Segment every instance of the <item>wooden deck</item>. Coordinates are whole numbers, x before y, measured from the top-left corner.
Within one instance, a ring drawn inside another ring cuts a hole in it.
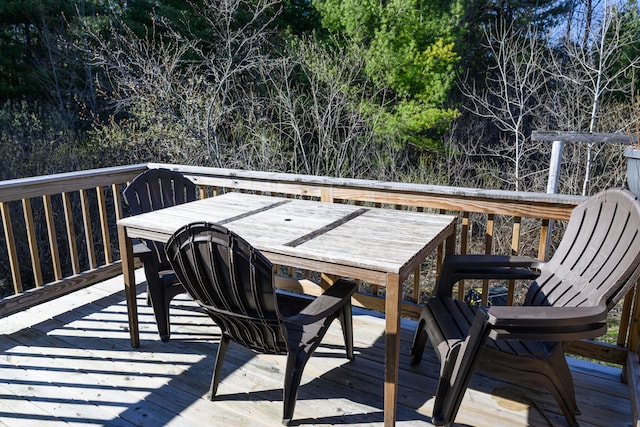
[[[279,426],[282,407],[281,392],[284,357],[255,355],[233,344],[228,352],[217,400],[212,402],[204,398],[208,389],[218,332],[209,319],[198,312],[187,298],[178,297],[172,309],[172,341],[162,344],[157,336],[151,310],[145,305],[146,295],[142,285],[138,295],[142,345],[138,350],[130,348],[122,276],[3,319],[0,324],[0,425],[13,426],[75,425],[144,426]],[[383,424],[382,384],[384,351],[383,319],[358,309],[354,314],[356,361],[348,362],[344,356],[340,329],[337,323],[306,366],[292,425],[324,426],[328,425],[379,426]],[[566,424],[549,393],[475,375],[457,417],[457,425],[482,426],[562,426]],[[571,359],[581,416],[579,420],[582,426],[632,426],[627,386],[619,382],[620,370]],[[429,426],[438,369],[434,354],[427,348],[423,362],[417,369],[409,367],[408,350],[412,336],[413,322],[403,322],[397,426]],[[138,271],[138,282],[144,280]]]

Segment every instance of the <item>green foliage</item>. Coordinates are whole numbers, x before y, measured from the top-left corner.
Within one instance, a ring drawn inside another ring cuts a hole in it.
[[[298,37],[305,35],[317,34],[323,32],[323,28],[321,24],[321,18],[317,9],[313,7],[310,0],[284,0],[280,2],[281,8],[280,13],[275,16],[274,25],[285,33]]]
[[[605,44],[614,46],[617,42],[619,46],[619,53],[608,67],[608,74],[613,76],[618,75],[618,81],[614,85],[616,88],[610,96],[623,103],[628,103],[630,93],[637,90],[640,86],[640,73],[638,70],[640,66],[637,62],[637,58],[640,58],[640,3],[634,0],[626,0],[626,3],[612,9],[616,23],[609,28]],[[629,64],[635,61],[636,65],[630,69]]]
[[[313,4],[321,14],[323,26],[333,33],[343,34],[355,42],[360,43],[366,43],[371,41],[376,30],[380,27],[380,23],[384,12],[383,5],[380,1],[374,0],[313,0]]]
[[[441,150],[441,136],[449,129],[451,122],[461,114],[456,109],[451,109],[431,107],[419,100],[403,100],[390,112],[386,113],[380,123],[378,130],[380,134],[393,136],[398,146],[403,147],[410,144],[422,149]]]
[[[158,31],[158,22],[163,24],[179,34],[205,40],[211,37],[207,30],[206,20],[200,10],[207,6],[204,0],[194,0],[186,2],[182,0],[138,0],[126,2],[126,6],[119,10],[119,17],[125,25],[137,35],[143,37],[154,25]],[[157,32],[159,37],[163,32]]]
[[[296,59],[283,67],[284,75],[270,74],[270,90],[279,95],[271,98],[269,105],[271,122],[275,125],[273,134],[279,134],[280,146],[288,147],[291,152],[291,170],[302,173],[348,177],[360,177],[368,175],[372,170],[383,171],[394,163],[393,155],[397,150],[389,144],[391,134],[376,130],[377,124],[384,120],[385,112],[372,92],[369,81],[363,79],[361,72],[364,66],[363,53],[354,46],[341,46],[337,44],[320,44],[310,37],[290,42],[287,46],[287,57]]]
[[[67,126],[66,122],[47,105],[36,102],[16,101],[6,101],[0,105],[0,156],[3,160],[3,167],[0,173],[1,180],[43,175],[66,171],[76,170],[80,164],[85,165],[83,158],[85,153],[80,134]]]
[[[226,3],[214,0],[0,0],[0,100],[13,100],[13,120],[3,119],[2,147],[6,158],[16,159],[6,177],[145,161],[158,161],[394,180],[413,167],[433,179],[448,160],[446,178],[460,176],[486,187],[499,185],[487,178],[513,171],[487,152],[501,138],[492,121],[480,117],[474,128],[468,119],[455,120],[460,114],[454,107],[466,101],[456,89],[456,79],[464,74],[477,87],[497,84],[485,75],[492,56],[479,37],[500,18],[518,28],[532,21],[538,29],[550,28],[577,0],[450,1],[446,0],[240,0]],[[483,158],[464,155],[466,146],[450,152],[448,143],[455,140],[467,145],[476,144]],[[638,34],[637,16],[626,23],[628,33]],[[638,45],[629,45],[627,57],[638,57]],[[474,161],[459,172],[452,165]],[[541,154],[530,157],[538,164]]]
[[[466,78],[473,79],[479,88],[486,82],[486,72],[489,67],[489,63],[494,60],[486,47],[482,45],[485,31],[491,31],[499,21],[515,29],[531,28],[541,37],[547,36],[551,32],[563,32],[562,22],[568,22],[572,14],[582,2],[578,0],[502,0],[498,1],[470,0],[465,3],[464,12],[459,23],[460,35],[456,48],[461,58],[461,67]]]
[[[456,116],[455,111],[445,107],[449,92],[454,85],[459,57],[455,52],[456,25],[460,12],[460,3],[447,1],[431,2],[396,0],[385,3],[368,0],[341,1],[337,0],[315,0],[315,4],[323,17],[323,24],[331,31],[341,36],[345,43],[361,46],[365,52],[366,76],[374,82],[378,91],[383,94],[391,93],[394,100],[386,105],[387,111],[384,121],[378,128],[388,133],[393,129],[398,143],[403,146],[411,144],[421,148],[438,148],[437,140]]]
[[[0,100],[41,93],[45,89],[42,84],[41,74],[47,69],[42,65],[47,58],[46,54],[52,43],[50,28],[57,31],[64,26],[64,16],[73,12],[73,1],[39,0],[3,0],[0,4]]]

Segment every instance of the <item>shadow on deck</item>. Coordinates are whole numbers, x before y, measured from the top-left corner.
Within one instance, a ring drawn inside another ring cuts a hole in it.
[[[163,344],[157,336],[151,309],[145,303],[144,286],[139,286],[138,302],[142,343],[138,350],[130,347],[122,277],[113,279],[3,319],[0,328],[0,425],[15,426],[57,425],[162,426],[269,426],[280,425],[285,357],[255,355],[233,344],[227,354],[223,378],[215,402],[206,399],[219,334],[209,318],[199,313],[195,305],[185,297],[177,297],[172,307],[172,340]],[[356,360],[349,363],[344,354],[341,332],[336,323],[305,369],[292,425],[340,425],[381,426],[383,422],[383,368],[384,354],[383,319],[364,310],[354,310]],[[458,425],[481,426],[559,426],[567,425],[549,393],[474,375],[457,419]],[[606,426],[632,425],[627,385],[619,383],[620,369],[570,359],[576,385],[581,425]],[[414,323],[403,320],[397,426],[429,426],[439,366],[434,354],[427,349],[420,367],[410,368],[408,354]]]

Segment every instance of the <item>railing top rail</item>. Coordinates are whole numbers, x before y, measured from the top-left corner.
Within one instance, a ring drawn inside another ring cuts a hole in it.
[[[638,143],[638,135],[619,133],[607,133],[585,132],[550,131],[549,131],[533,131],[531,137],[532,141],[550,142],[554,141],[571,142],[602,143],[610,143],[628,145]]]
[[[355,188],[365,188],[369,190],[377,190],[401,193],[431,195],[439,197],[451,197],[475,200],[497,200],[504,202],[528,203],[542,205],[550,205],[571,208],[586,199],[582,196],[578,196],[532,192],[519,192],[504,190],[487,190],[483,189],[409,183],[356,179],[282,173],[252,171],[237,169],[224,169],[220,168],[149,163],[149,168],[165,167],[181,171],[186,174],[232,179],[302,184],[317,186]]]
[[[367,199],[367,195],[376,192],[407,197],[398,197],[399,203],[404,199],[429,199],[442,208],[475,210],[474,205],[480,206],[476,211],[486,211],[481,205],[503,206],[506,211],[511,204],[514,214],[538,213],[541,209],[548,212],[548,218],[563,218],[576,205],[583,201],[586,197],[532,192],[519,192],[504,190],[491,190],[423,184],[293,174],[170,164],[150,163],[96,169],[9,180],[0,182],[0,203],[45,195],[79,190],[129,181],[146,169],[163,167],[178,170],[193,177],[197,182],[199,176],[203,182],[214,179],[236,184],[241,181],[254,183],[267,182],[282,185],[292,185],[326,189],[354,190],[352,199],[356,199],[360,195],[362,199]]]
[[[79,171],[0,181],[0,203],[45,195],[78,190],[128,181],[146,169],[147,164],[139,164]]]

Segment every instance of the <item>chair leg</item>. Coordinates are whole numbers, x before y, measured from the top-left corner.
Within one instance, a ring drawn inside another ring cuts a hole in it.
[[[308,352],[303,349],[295,351],[290,351],[287,356],[287,360],[283,392],[283,417],[282,421],[283,425],[288,425],[293,417],[293,415],[297,399],[299,385],[301,380],[303,369],[310,356]]]
[[[550,384],[546,384],[552,394],[570,426],[579,426],[575,416],[580,414],[575,397],[575,391],[572,377],[561,345],[551,356],[546,375]]]
[[[580,415],[575,396],[575,390],[572,376],[564,353],[564,349],[561,343],[556,343],[550,353],[544,352],[539,354],[537,349],[525,348],[514,354],[503,352],[497,348],[485,347],[477,370],[483,371],[495,377],[517,382],[530,384],[546,390],[552,395],[566,419],[569,426],[578,426],[576,415]],[[523,356],[529,352],[530,356]]]
[[[344,339],[345,343],[347,358],[350,360],[354,360],[353,332],[352,311],[352,307],[350,303],[346,303],[343,307],[340,312],[340,321]]]
[[[426,344],[428,340],[428,336],[427,332],[425,328],[425,321],[421,318],[417,326],[411,348],[410,352],[411,358],[410,365],[413,366],[417,365],[421,362]]]
[[[147,282],[147,297],[151,304],[156,322],[159,334],[162,342],[167,342],[170,337],[169,312],[169,305],[165,291],[164,284],[161,279],[157,264],[154,260],[146,258],[143,262],[144,271]]]
[[[451,383],[454,370],[461,347],[460,345],[451,348],[447,358],[441,361],[440,377],[438,382],[432,415],[432,423],[437,426],[448,425],[448,421],[451,417],[447,416],[445,406],[449,400],[455,399],[455,396],[451,396]],[[455,418],[455,414],[453,414],[453,418]]]
[[[460,345],[453,348],[450,355],[444,362],[437,389],[432,418],[433,425],[452,426],[477,362],[490,331],[490,326],[488,322],[488,314],[483,310],[478,310],[465,341]]]
[[[162,342],[167,342],[170,338],[169,304],[166,297],[163,283],[156,283],[152,280],[147,279],[148,287],[148,294],[151,300],[151,303],[159,334]]]
[[[221,340],[219,344],[213,371],[209,393],[209,399],[214,400],[220,380],[220,376],[222,369],[223,364],[227,349],[231,340],[230,336],[223,334]]]

